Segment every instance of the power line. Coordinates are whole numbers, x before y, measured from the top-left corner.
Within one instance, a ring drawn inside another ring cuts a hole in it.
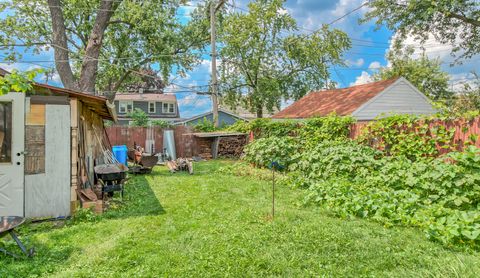
[[[119,10],[118,8],[113,10],[111,9],[104,9],[93,7],[89,8],[77,8],[78,10],[89,11],[99,11],[112,12],[116,12]],[[161,6],[172,7],[179,7],[177,8],[184,7],[201,7],[198,5],[192,5],[186,4],[172,5],[167,4]],[[62,9],[66,8],[65,6],[47,5],[43,6],[40,7],[44,7],[53,8],[58,8]],[[113,1],[111,2],[124,3],[123,1],[122,1]]]
[[[359,10],[365,6],[370,2],[367,1],[365,2],[356,8],[350,11],[338,18],[327,24],[327,25],[331,25],[350,15]]]

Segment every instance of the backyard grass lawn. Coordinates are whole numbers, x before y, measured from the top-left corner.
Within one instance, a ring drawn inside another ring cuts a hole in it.
[[[36,246],[37,256],[30,260],[15,260],[0,254],[0,277],[48,276],[71,277],[91,277],[220,276],[378,276],[417,277],[421,276],[450,277],[477,277],[480,272],[480,253],[450,250],[427,240],[421,232],[415,229],[399,228],[387,228],[367,220],[346,220],[333,217],[315,207],[303,207],[298,205],[303,197],[303,191],[280,187],[277,192],[277,212],[274,222],[268,220],[271,203],[271,186],[268,182],[216,173],[217,168],[230,162],[226,160],[196,163],[196,173],[192,176],[183,173],[171,174],[163,167],[159,167],[150,175],[133,177],[127,185],[125,203],[98,218],[62,225],[48,223],[27,225],[19,231],[27,244]],[[6,244],[11,248],[11,241]]]

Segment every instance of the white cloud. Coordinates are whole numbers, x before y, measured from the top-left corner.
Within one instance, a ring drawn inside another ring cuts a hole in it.
[[[356,78],[355,82],[350,83],[350,86],[353,86],[360,85],[372,82],[373,80],[372,76],[367,72],[366,71],[362,71],[361,75],[356,77]]]
[[[281,106],[281,110],[289,106],[295,102],[292,100],[282,100],[281,103],[280,108]]]
[[[368,68],[371,69],[377,69],[381,68],[381,66],[380,62],[376,61],[372,62],[371,62]]]
[[[324,24],[336,21],[331,27],[340,29],[347,33],[356,37],[361,37],[362,34],[368,31],[370,27],[366,24],[358,25],[358,19],[363,16],[368,9],[366,6],[344,17],[343,16],[360,6],[365,0],[331,0],[327,1],[309,0],[288,0],[286,6],[292,16],[297,19],[299,25],[303,28],[311,30],[319,28]]]
[[[61,79],[59,74],[56,72],[51,76],[51,79],[52,81],[57,83],[61,83]]]
[[[473,76],[470,72],[475,71],[480,72],[478,69],[478,60],[480,60],[480,55],[476,55],[469,59],[460,61],[462,63],[456,63],[456,57],[452,56],[451,53],[453,46],[448,44],[443,44],[436,40],[433,35],[430,35],[428,39],[423,43],[415,40],[414,36],[409,36],[403,41],[404,45],[413,47],[415,50],[412,57],[417,58],[424,54],[431,59],[438,59],[441,64],[441,69],[450,74],[450,85],[451,89],[456,90],[463,88],[463,84],[466,83],[472,84],[472,80]],[[460,51],[454,55],[460,56],[464,52]],[[390,49],[392,49],[392,45],[390,45]]]
[[[207,105],[210,101],[208,97],[203,96],[199,96],[195,94],[190,94],[182,98],[178,101],[178,104],[181,106],[186,106],[201,107]]]
[[[10,72],[14,70],[22,70],[23,67],[22,64],[14,63],[0,63],[0,68],[1,68],[7,71],[11,71]]]
[[[348,62],[346,63],[350,66],[360,67],[364,65],[365,61],[363,58],[360,58],[356,60],[351,61],[353,60],[346,61]]]
[[[279,15],[283,15],[288,14],[288,10],[284,9],[281,9],[277,10],[277,12]]]

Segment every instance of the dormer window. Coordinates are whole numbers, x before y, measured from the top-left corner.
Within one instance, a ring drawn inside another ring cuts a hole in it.
[[[152,114],[156,112],[156,102],[148,102],[148,113]]]
[[[165,114],[172,114],[176,113],[175,108],[175,104],[173,103],[163,103],[162,108],[162,112]]]
[[[133,102],[131,101],[119,101],[119,113],[129,113],[133,111]]]

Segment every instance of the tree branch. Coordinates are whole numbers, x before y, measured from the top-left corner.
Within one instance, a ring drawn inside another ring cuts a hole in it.
[[[115,97],[117,91],[128,76],[132,73],[135,68],[139,68],[150,61],[151,61],[151,57],[147,57],[141,61],[135,66],[125,71],[121,77],[117,80],[113,86],[109,95],[108,94],[108,99],[112,102],[114,101]]]
[[[452,13],[450,13],[446,15],[448,17],[458,19],[466,23],[473,25],[477,27],[480,27],[480,21],[470,18],[460,14]]]
[[[114,6],[114,0],[102,0],[99,7],[93,28],[86,47],[80,74],[79,86],[81,90],[91,93],[94,93],[95,89],[95,82],[98,70],[98,60],[103,42],[103,38],[105,31],[117,5]]]
[[[61,80],[63,84],[66,88],[71,89],[78,90],[79,88],[72,71],[69,61],[69,57],[68,42],[66,34],[65,20],[63,14],[61,7],[61,0],[48,0],[48,3],[51,15],[52,25],[52,45],[54,48],[55,65],[58,72]]]
[[[124,24],[129,26],[130,27],[134,27],[135,25],[133,23],[122,20],[112,20],[108,22],[108,25],[117,24]]]

